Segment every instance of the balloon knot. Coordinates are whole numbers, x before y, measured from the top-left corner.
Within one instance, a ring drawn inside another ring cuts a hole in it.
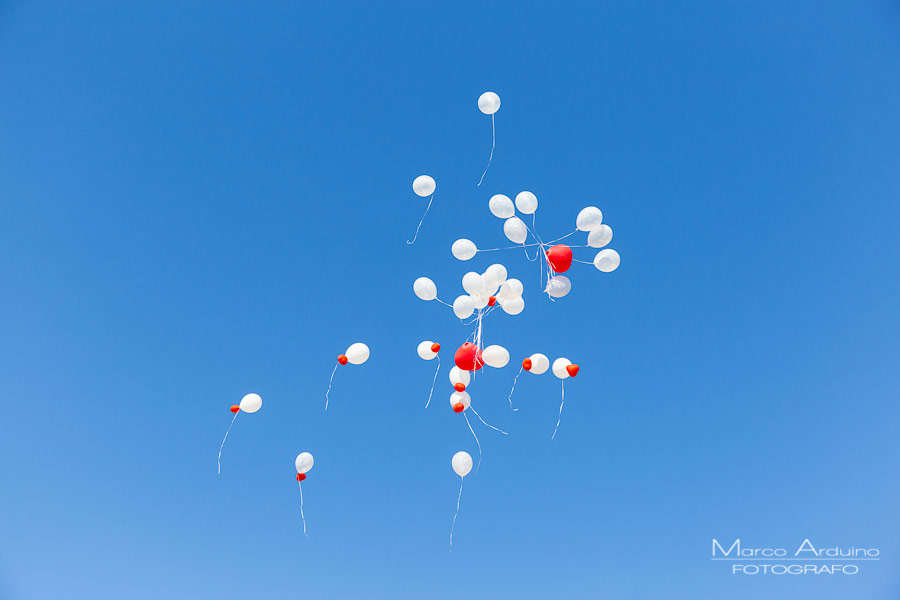
[[[348,364],[348,359],[346,355],[342,354],[340,354],[337,359],[339,364],[344,365]]]
[[[230,406],[230,412],[235,413],[237,413],[240,409],[239,405],[235,405],[237,404]]]

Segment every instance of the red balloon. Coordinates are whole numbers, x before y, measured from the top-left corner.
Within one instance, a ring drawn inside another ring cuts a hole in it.
[[[469,371],[478,371],[484,364],[482,357],[482,351],[475,344],[466,342],[455,353],[454,359],[456,366],[462,370]]]
[[[578,374],[579,370],[579,366],[576,364],[571,364],[566,366],[566,370],[568,374],[572,377],[574,377]]]
[[[230,406],[230,411],[233,413],[237,413],[240,409],[239,405],[235,405],[237,404]]]
[[[522,364],[522,368],[527,371],[530,371],[532,367],[532,360],[529,358],[524,358]]]
[[[573,258],[573,254],[571,248],[563,244],[558,244],[550,248],[547,252],[547,259],[550,266],[555,272],[560,273],[566,272],[570,268]]]
[[[308,477],[304,474],[298,473],[296,477],[297,482],[301,482],[307,478]]]

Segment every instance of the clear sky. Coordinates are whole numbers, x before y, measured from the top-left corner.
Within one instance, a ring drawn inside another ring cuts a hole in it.
[[[900,215],[900,9],[890,1],[742,2],[447,3],[173,2],[6,2],[0,10],[0,377],[5,402],[0,427],[0,597],[4,599],[474,598],[780,599],[895,598],[900,591],[900,527],[897,516],[900,327],[897,226]],[[512,351],[511,365],[480,378],[470,391],[482,417],[511,432],[507,438],[480,427],[484,464],[466,480],[451,556],[446,541],[458,490],[449,457],[459,449],[476,453],[470,433],[447,403],[449,354],[469,333],[445,307],[416,300],[410,286],[418,275],[432,276],[445,299],[460,293],[459,277],[499,259],[527,285],[522,315],[490,315],[484,335]],[[527,189],[539,196],[538,227],[548,238],[569,232],[581,207],[597,204],[614,230],[623,265],[612,275],[575,264],[572,294],[552,304],[539,292],[537,267],[517,251],[454,261],[448,247],[463,236],[486,248],[507,245],[487,198]],[[709,561],[711,541],[739,538],[748,546],[795,546],[808,537],[818,546],[878,547],[883,556],[853,576],[732,576],[726,564]],[[550,375],[520,377],[511,414],[506,395],[521,358],[535,352],[569,357],[583,369],[566,387],[567,411],[552,443],[560,386]],[[321,408],[335,356],[356,340],[372,346],[369,363],[339,370],[327,415]],[[490,146],[490,119],[477,111],[476,98],[487,89],[502,95],[493,167],[476,189]],[[237,418],[216,476],[216,454],[234,402],[251,390],[264,397],[261,412]],[[437,197],[414,247],[405,244],[426,205],[409,186],[421,172],[437,179]],[[444,343],[444,365],[431,407],[423,409],[434,368],[414,354],[423,338]],[[310,539],[302,536],[293,459],[306,449],[316,456],[303,492]]]

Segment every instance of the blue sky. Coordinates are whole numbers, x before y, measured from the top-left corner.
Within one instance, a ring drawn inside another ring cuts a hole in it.
[[[598,2],[549,7],[533,3],[363,3],[19,2],[0,8],[0,380],[6,400],[1,435],[0,598],[632,598],[893,598],[900,591],[897,513],[900,323],[897,268],[900,11],[890,2]],[[490,195],[527,189],[539,196],[538,225],[548,237],[569,232],[581,207],[597,204],[613,228],[623,265],[612,275],[575,264],[572,294],[552,304],[539,294],[534,266],[514,251],[501,259],[526,285],[524,314],[490,316],[485,335],[511,349],[512,365],[481,378],[470,391],[482,417],[511,432],[507,439],[481,428],[485,462],[466,482],[451,557],[446,544],[458,486],[448,463],[456,450],[475,452],[470,433],[446,403],[448,354],[468,333],[445,308],[414,298],[411,281],[428,274],[444,297],[453,297],[466,270],[486,268],[497,255],[459,264],[448,253],[452,240],[468,236],[484,248],[505,245],[500,222],[486,210]],[[764,546],[815,544],[880,548],[883,559],[852,576],[743,577],[708,559],[713,537]],[[551,376],[519,378],[514,415],[505,400],[519,360],[532,352],[567,356],[583,368],[569,385],[561,432],[551,444],[560,390]],[[327,415],[323,397],[335,356],[356,340],[372,346],[369,363],[339,370]],[[249,391],[263,395],[263,411],[237,418],[217,477],[214,459],[233,404]],[[414,248],[405,245],[426,203],[411,193],[411,180],[423,172],[437,178],[437,197]],[[500,93],[495,160],[481,188],[475,187],[490,149],[490,120],[475,109],[480,92]],[[444,366],[431,408],[422,409],[434,370],[414,354],[422,338],[444,343]],[[306,449],[317,458],[303,489],[310,539],[302,537],[293,458]]]

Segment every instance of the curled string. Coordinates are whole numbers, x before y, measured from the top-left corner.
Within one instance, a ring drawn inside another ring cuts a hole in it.
[[[475,410],[470,405],[470,409],[482,423],[488,427],[497,431],[504,435],[508,435],[508,433],[504,431],[485,422]]]
[[[481,184],[491,163],[494,150],[495,146],[495,129],[494,114],[491,115],[492,121],[492,145],[489,160],[487,165],[476,187],[480,187]]]
[[[450,535],[450,549],[449,551],[452,555],[452,540],[453,534],[455,527],[455,523],[459,513],[461,497],[463,481],[463,477],[460,477],[461,481],[456,510],[452,523]]]
[[[302,484],[298,481],[298,485],[300,492],[300,509],[304,535],[309,539],[307,532],[307,526],[306,528],[305,518],[303,510],[303,505]]]
[[[482,458],[482,451],[480,443],[464,411],[463,413],[466,421],[471,433],[475,439],[478,449],[479,456],[479,460],[476,469],[476,474],[480,466]]]
[[[554,439],[561,421],[561,415],[563,410],[564,400],[564,381],[562,381],[562,400],[560,405],[558,422],[557,423],[552,436],[551,435],[551,440]]]
[[[425,217],[426,217],[434,198],[434,194],[432,194],[428,204],[425,212],[418,225],[416,229],[415,234],[412,240],[408,240],[405,242],[409,245],[414,244],[417,238],[418,233],[420,228],[424,221]]]
[[[438,354],[437,359],[437,368],[436,368],[430,393],[429,394],[428,400],[425,407],[427,409],[430,403],[433,393],[436,382],[437,375],[440,369],[440,357]]]
[[[525,367],[520,367],[519,371],[515,377],[508,399],[511,410],[518,411],[518,409],[513,407],[511,400],[518,378],[521,374],[524,368]]]
[[[234,423],[239,412],[239,411],[235,413],[231,423],[226,431],[226,433],[220,446],[217,462],[218,466],[217,474],[220,474],[221,470],[221,456],[224,444],[231,429]]]
[[[339,363],[336,363],[332,373],[329,381],[329,385],[325,396],[326,398],[325,411],[327,411],[329,399],[329,394],[332,387],[333,378]]]

